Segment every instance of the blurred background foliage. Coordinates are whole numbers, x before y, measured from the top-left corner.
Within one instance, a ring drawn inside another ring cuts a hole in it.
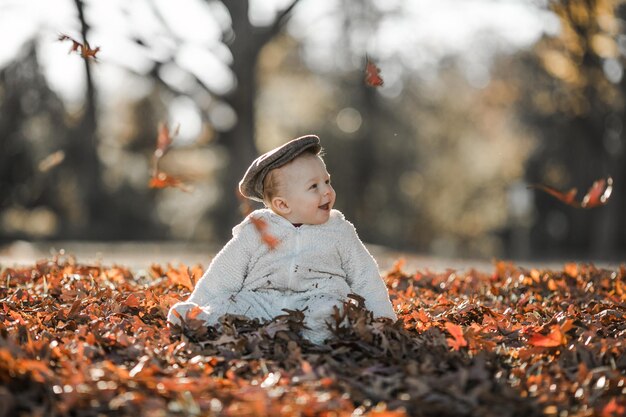
[[[469,2],[464,0],[440,2],[438,15],[423,14],[424,2],[358,0],[330,1],[189,0],[181,3],[145,0],[99,2],[95,0],[0,0],[0,21],[6,45],[0,46],[0,242],[19,240],[171,240],[222,243],[242,216],[235,187],[255,155],[305,133],[320,135],[338,196],[336,206],[355,224],[363,240],[399,249],[453,257],[495,257],[528,258],[573,256],[623,260],[626,249],[624,143],[624,67],[626,52],[625,9],[619,0]],[[527,186],[535,182],[562,189],[579,187],[580,199],[594,180],[611,175],[616,183],[610,203],[588,211],[569,207]],[[495,11],[496,26],[504,4],[533,10],[537,33],[520,45],[502,35],[517,29],[478,28],[471,36],[458,29]],[[158,122],[182,125],[171,151],[163,158],[160,168],[193,186],[191,193],[172,188],[157,190],[148,188]],[[66,54],[69,45],[56,41],[60,32],[101,47],[97,62]],[[381,69],[385,85],[376,90],[363,82],[366,53]],[[447,48],[436,40],[457,32],[464,42],[451,37]]]

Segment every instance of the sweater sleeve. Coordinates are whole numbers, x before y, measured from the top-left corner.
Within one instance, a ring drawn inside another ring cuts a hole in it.
[[[201,307],[216,301],[215,297],[228,296],[240,290],[244,287],[254,246],[258,243],[259,239],[253,227],[247,220],[233,229],[233,237],[220,251],[213,259],[205,273],[197,283],[187,302],[193,303]]]
[[[375,260],[359,238],[353,225],[349,222],[345,221],[340,247],[341,247],[342,263],[347,275],[347,282],[353,292],[364,298],[366,307],[374,313],[374,317],[386,317],[395,321],[397,318],[389,298],[389,294],[385,284],[379,273],[378,266]]]

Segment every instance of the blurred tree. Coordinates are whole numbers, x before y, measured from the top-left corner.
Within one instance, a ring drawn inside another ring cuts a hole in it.
[[[111,221],[116,221],[109,216],[108,221],[106,216],[112,212],[109,196],[105,194],[102,182],[102,173],[101,162],[97,154],[98,142],[98,125],[97,92],[94,84],[91,66],[93,61],[87,57],[83,57],[86,85],[84,103],[84,109],[71,133],[66,152],[67,165],[74,171],[77,193],[83,202],[84,212],[81,221],[73,221],[67,232],[68,237],[77,238],[102,238],[107,235],[106,231],[111,229]],[[74,0],[80,25],[81,42],[86,45],[90,29],[85,17],[83,0]]]
[[[300,0],[294,0],[276,16],[272,24],[263,28],[255,27],[249,19],[249,0],[239,1],[223,0],[231,16],[233,35],[228,43],[233,57],[232,69],[237,83],[237,87],[223,98],[237,113],[237,122],[232,130],[222,133],[218,139],[228,152],[229,163],[222,172],[223,198],[212,215],[218,236],[222,238],[230,237],[232,226],[239,221],[241,214],[238,208],[239,204],[237,188],[229,188],[237,185],[251,161],[257,156],[255,110],[257,90],[257,63],[260,51],[283,29],[293,9]]]
[[[219,5],[230,16],[230,23],[221,26],[222,36],[221,43],[229,49],[232,61],[211,46],[202,45],[207,55],[213,55],[226,67],[229,62],[235,84],[229,91],[216,90],[194,71],[181,65],[178,54],[179,50],[194,42],[179,36],[170,26],[171,22],[153,2],[148,3],[169,38],[164,47],[163,38],[131,31],[126,40],[145,51],[152,66],[145,72],[136,71],[130,64],[126,69],[156,82],[164,102],[183,97],[190,99],[199,107],[203,121],[212,123],[217,133],[214,148],[221,149],[220,155],[228,162],[221,164],[220,181],[221,195],[212,211],[206,214],[205,222],[214,224],[215,236],[194,236],[195,238],[220,240],[229,237],[232,226],[240,220],[239,203],[235,187],[251,160],[256,156],[255,132],[256,63],[259,52],[275,36],[282,31],[298,1],[292,1],[276,13],[273,21],[268,26],[255,26],[251,21],[249,1],[205,0],[210,13],[224,14],[215,7]],[[128,182],[112,188],[103,184],[104,167],[101,158],[107,152],[114,157],[110,142],[104,145],[97,136],[104,130],[99,122],[102,115],[91,60],[84,59],[84,70],[86,85],[81,112],[73,116],[65,138],[57,146],[64,151],[65,159],[59,172],[72,172],[62,179],[65,199],[72,208],[73,216],[61,214],[63,238],[140,238],[162,236],[162,231],[154,213],[154,205],[148,201],[158,192],[134,192]],[[10,108],[0,118],[0,128],[5,127],[10,133],[3,142],[3,146],[11,151],[5,155],[19,156],[33,163],[27,149],[12,130],[22,122],[28,123],[26,116],[20,113],[13,121],[8,117],[19,109],[18,94],[4,104]],[[12,188],[3,195],[13,195],[24,186],[17,180],[25,182],[36,174],[27,169],[14,158],[8,169],[4,168],[2,178],[3,187]],[[83,0],[73,0],[79,23],[80,41],[85,43],[92,33],[91,24],[99,24],[103,22],[88,22],[90,8],[94,4]],[[154,139],[145,142],[145,125],[136,132],[142,137],[128,139],[126,153],[144,153],[146,157],[154,148]],[[193,81],[185,89],[163,74],[173,66]],[[9,91],[20,86],[4,85]],[[119,6],[121,11],[128,12],[127,6]],[[144,117],[141,122],[151,121],[152,117]],[[152,129],[156,138],[156,124]],[[18,200],[13,199],[11,204],[17,204]],[[235,119],[232,123],[225,119]]]
[[[27,238],[30,231],[39,237],[48,237],[54,234],[58,226],[64,226],[68,224],[55,224],[54,216],[67,214],[67,206],[59,195],[59,189],[54,185],[58,179],[58,173],[54,170],[45,175],[39,171],[37,165],[46,155],[57,150],[54,146],[62,147],[69,134],[64,122],[65,115],[63,103],[48,87],[40,71],[35,45],[31,43],[24,48],[26,52],[20,60],[13,63],[0,71],[0,222],[1,238]],[[32,228],[28,212],[45,206],[53,213],[51,223]],[[53,145],[46,141],[45,134],[54,130],[60,138],[60,142]]]
[[[206,214],[206,221],[213,223],[216,239],[222,240],[230,237],[232,227],[241,220],[237,185],[251,161],[258,155],[255,140],[255,105],[257,90],[257,62],[260,51],[278,34],[283,30],[294,8],[299,0],[292,1],[283,9],[277,12],[273,22],[263,27],[255,26],[250,19],[250,6],[248,0],[228,1],[206,0],[207,4],[221,3],[227,9],[231,20],[230,26],[224,29],[221,40],[228,48],[232,56],[231,68],[235,81],[235,86],[225,93],[217,92],[194,76],[195,86],[204,90],[215,99],[222,102],[235,113],[236,121],[233,125],[219,130],[215,143],[223,148],[227,162],[219,173],[221,189],[217,205]],[[182,93],[163,78],[160,70],[167,64],[175,64],[174,56],[168,59],[156,61],[149,73],[163,86],[168,87],[176,96]],[[180,46],[184,41],[177,38],[170,30],[170,35]],[[167,28],[167,21],[161,16],[162,24]],[[197,98],[197,94],[189,94],[193,99]],[[205,106],[200,106],[205,111],[211,111]],[[177,48],[173,47],[171,54],[175,54]]]
[[[607,206],[589,211],[578,210],[563,205],[542,193],[536,193],[537,220],[533,229],[532,247],[536,256],[591,255],[600,259],[623,255],[626,244],[625,204],[623,186],[626,181],[624,166],[624,99],[626,91],[626,81],[623,76],[624,64],[624,39],[623,25],[616,14],[620,1],[602,0],[552,0],[548,5],[560,19],[561,29],[559,36],[545,38],[536,44],[531,55],[522,59],[528,75],[525,83],[533,88],[526,88],[518,107],[527,124],[533,127],[541,142],[527,166],[528,182],[546,184],[563,189],[578,187],[580,199],[594,180],[610,175],[615,179],[615,189],[611,200]]]
[[[342,2],[332,16],[340,31],[333,43],[332,56],[321,62],[310,62],[306,68],[306,42],[297,43],[287,37],[281,38],[265,49],[261,60],[262,94],[258,100],[260,113],[259,132],[261,143],[271,148],[275,137],[291,137],[308,129],[320,134],[327,153],[325,157],[338,195],[337,205],[356,226],[365,241],[413,251],[430,251],[442,256],[496,256],[502,254],[497,233],[507,223],[506,205],[507,185],[523,176],[522,164],[530,149],[528,137],[519,133],[519,125],[511,115],[511,105],[516,97],[509,86],[499,83],[478,89],[468,84],[462,62],[450,58],[441,63],[436,78],[422,81],[419,73],[412,73],[400,55],[392,55],[382,59],[371,53],[369,57],[381,65],[384,88],[369,88],[363,83],[366,45],[375,44],[378,28],[402,17],[402,2],[382,13],[369,2]]]

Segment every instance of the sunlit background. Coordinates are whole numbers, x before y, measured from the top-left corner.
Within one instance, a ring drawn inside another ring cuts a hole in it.
[[[130,241],[142,240],[223,243],[246,209],[235,193],[237,183],[254,156],[303,134],[319,134],[338,195],[336,206],[356,225],[362,240],[392,248],[447,257],[528,258],[569,256],[620,260],[626,252],[626,223],[624,219],[624,100],[626,88],[623,73],[626,39],[622,1],[356,0],[246,1],[172,0],[0,0],[0,242],[72,240]],[[577,186],[580,200],[594,180],[613,176],[614,192],[607,206],[591,209],[572,208],[528,185],[541,183],[564,191]],[[149,189],[159,121],[181,126],[170,150],[160,162],[160,168],[192,188],[188,193],[178,188]],[[71,42],[58,41],[60,33],[100,48],[95,61],[70,52]],[[373,87],[364,84],[366,56],[380,68],[384,86]]]

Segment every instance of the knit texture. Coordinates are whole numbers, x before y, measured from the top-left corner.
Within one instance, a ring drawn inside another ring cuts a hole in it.
[[[228,314],[246,315],[251,318],[268,319],[284,313],[282,309],[305,309],[305,325],[311,329],[304,331],[304,336],[315,343],[320,343],[330,335],[325,322],[333,311],[334,306],[340,308],[350,292],[364,297],[366,307],[373,312],[374,317],[386,317],[396,320],[387,289],[380,275],[376,262],[360,240],[353,225],[337,210],[332,210],[329,221],[320,225],[303,225],[296,228],[289,221],[267,209],[253,211],[242,223],[233,228],[233,237],[215,257],[187,301],[176,303],[168,313],[168,321],[178,324],[179,320],[173,313],[175,309],[183,318],[189,309],[198,306],[203,310],[198,318],[215,325],[221,315]],[[279,240],[278,246],[273,249],[263,242],[259,233],[252,222],[251,218],[262,219],[267,225],[267,232]]]

